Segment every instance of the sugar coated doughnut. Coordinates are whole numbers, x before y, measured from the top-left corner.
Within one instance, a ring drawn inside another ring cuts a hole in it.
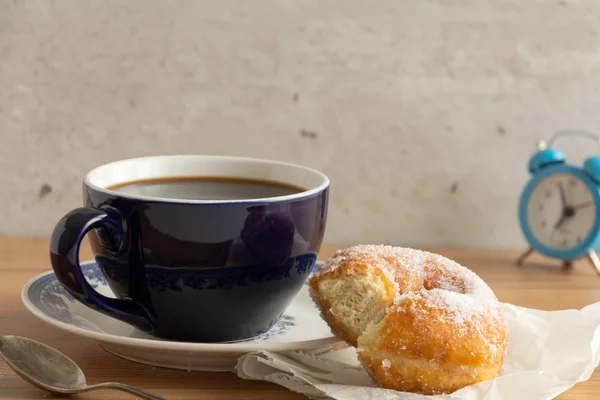
[[[309,280],[311,296],[334,333],[356,348],[359,360],[376,383],[385,388],[428,395],[450,393],[469,385],[497,377],[500,373],[508,343],[507,328],[498,300],[487,284],[472,271],[443,256],[420,250],[380,245],[360,245],[339,251],[320,268]]]

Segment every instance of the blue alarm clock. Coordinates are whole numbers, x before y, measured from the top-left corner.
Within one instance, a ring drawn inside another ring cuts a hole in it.
[[[560,149],[553,147],[553,142],[561,135],[579,135],[592,138],[600,144],[600,137],[585,131],[562,131],[556,133],[546,142],[540,141],[537,152],[529,159],[528,170],[533,175],[524,188],[519,203],[518,217],[522,231],[530,247],[517,261],[519,265],[523,263],[526,257],[536,251],[547,257],[562,260],[565,266],[571,266],[572,260],[587,256],[600,275],[600,261],[596,252],[600,247],[600,155],[593,155],[586,159],[582,166],[568,164],[565,155]]]

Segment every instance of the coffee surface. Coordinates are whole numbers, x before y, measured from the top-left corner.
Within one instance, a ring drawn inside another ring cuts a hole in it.
[[[107,187],[111,190],[136,196],[145,196],[169,199],[200,200],[236,200],[266,198],[289,195],[305,191],[301,188],[277,182],[236,178],[214,177],[179,177],[175,178],[168,178],[152,179],[129,182]]]

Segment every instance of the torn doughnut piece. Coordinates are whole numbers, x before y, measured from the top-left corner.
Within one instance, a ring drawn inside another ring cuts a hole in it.
[[[508,343],[507,328],[496,296],[483,280],[470,270],[443,256],[419,250],[381,245],[359,245],[338,252],[319,269],[309,281],[311,294],[323,317],[335,334],[357,349],[358,356],[364,368],[378,385],[385,388],[428,395],[450,393],[469,385],[497,377],[500,373]]]

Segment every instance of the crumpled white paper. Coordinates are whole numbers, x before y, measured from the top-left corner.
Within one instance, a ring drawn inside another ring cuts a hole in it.
[[[236,372],[241,378],[270,381],[314,399],[361,400],[375,399],[382,400],[500,400],[517,399],[540,400],[552,399],[569,389],[575,384],[589,379],[600,360],[600,303],[596,303],[579,310],[545,311],[525,308],[503,303],[502,307],[509,329],[509,345],[502,372],[498,378],[466,387],[451,394],[430,396],[377,388],[357,361],[354,348],[328,352],[320,355],[300,352],[273,353],[261,351],[243,355],[238,361]]]

